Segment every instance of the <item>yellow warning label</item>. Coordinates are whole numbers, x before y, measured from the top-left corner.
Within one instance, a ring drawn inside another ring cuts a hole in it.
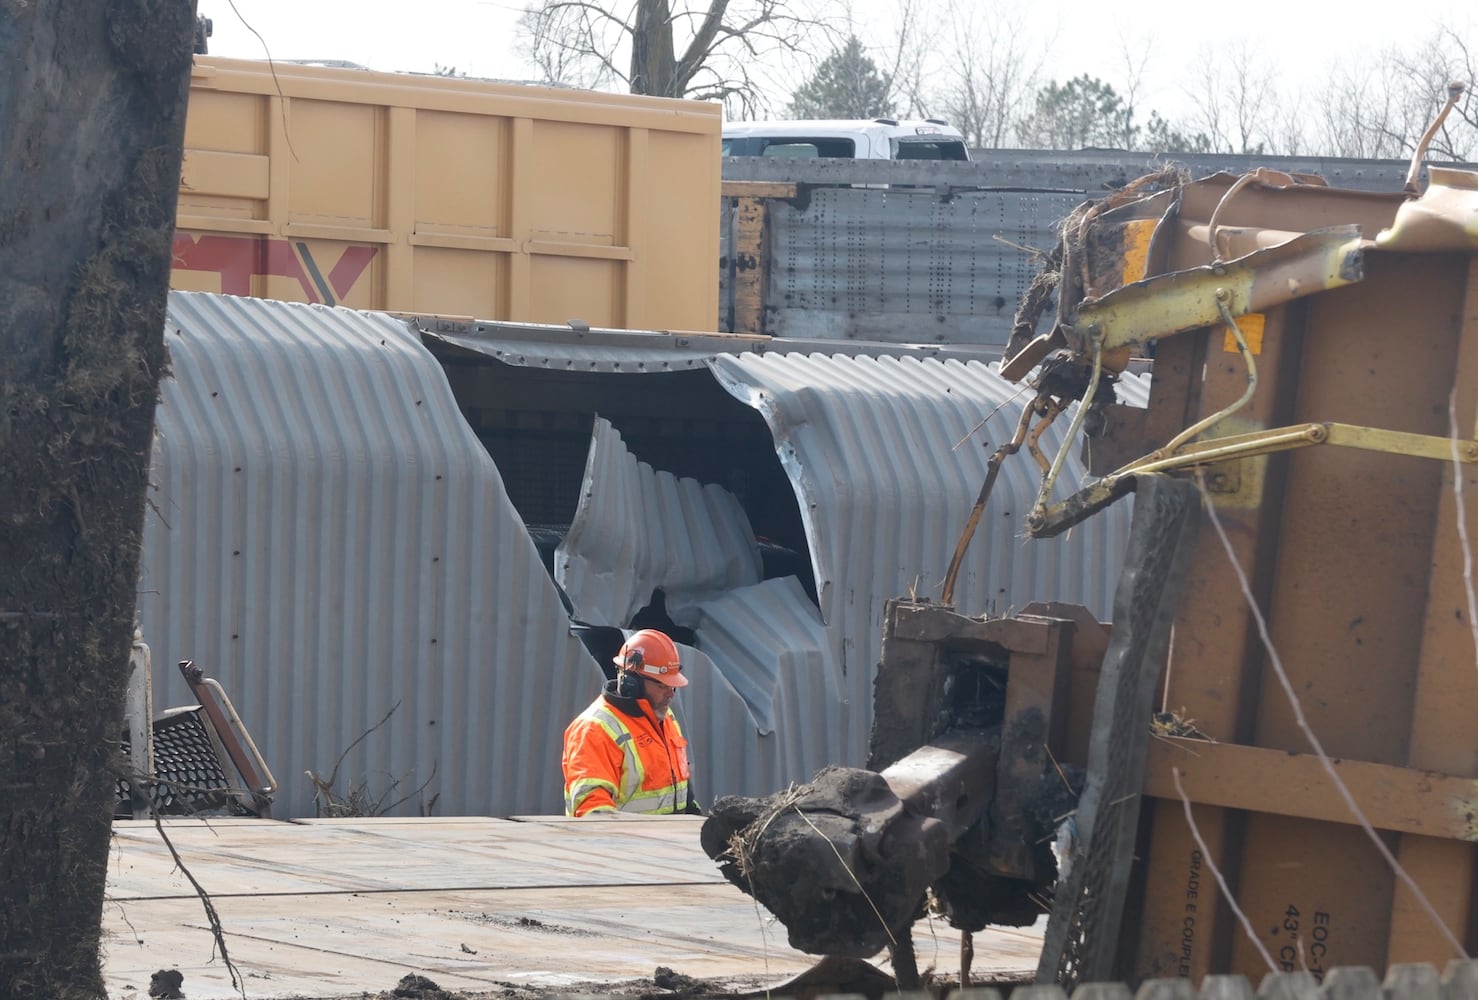
[[[1129,284],[1143,279],[1147,274],[1150,243],[1158,222],[1157,218],[1156,219],[1132,220],[1124,225],[1123,284]]]
[[[1250,313],[1235,319],[1252,355],[1259,355],[1262,349],[1265,319],[1264,314]],[[1232,353],[1240,353],[1235,337],[1230,329],[1223,325],[1224,351]]]

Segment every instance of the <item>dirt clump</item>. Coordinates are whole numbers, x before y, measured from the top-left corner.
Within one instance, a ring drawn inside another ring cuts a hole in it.
[[[454,1000],[454,995],[443,990],[435,983],[426,977],[414,974],[406,974],[391,992],[391,996],[411,1000]]]
[[[148,993],[150,997],[162,1000],[180,1000],[183,996],[181,989],[183,982],[183,976],[177,969],[159,970],[152,974]]]

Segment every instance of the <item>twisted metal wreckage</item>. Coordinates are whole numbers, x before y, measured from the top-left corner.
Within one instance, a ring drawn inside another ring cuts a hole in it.
[[[1478,455],[1478,173],[1432,166],[1418,195],[1423,139],[1402,193],[1333,190],[1317,178],[1264,171],[1191,180],[1169,169],[1077,210],[1018,315],[1002,373],[1035,389],[1010,440],[996,451],[938,602],[899,599],[888,604],[867,769],[834,768],[774,796],[720,799],[703,828],[703,845],[729,878],[787,925],[792,945],[814,953],[864,956],[889,947],[901,987],[919,985],[907,928],[931,905],[964,931],[1050,919],[1036,980],[1063,983],[1263,971],[1262,954],[1290,969],[1448,960],[1474,932],[1477,753],[1469,721],[1478,690],[1461,560],[1463,527],[1478,527],[1459,502]],[[1003,460],[1025,448],[1041,470],[1041,491],[1028,521],[1032,537],[1056,536],[1132,492],[1136,498],[1129,550],[1108,626],[1076,607],[1039,603],[1010,618],[965,618],[950,607],[954,577]],[[1118,405],[1112,387],[1135,354],[1155,359],[1148,409]],[[1092,479],[1063,499],[1053,497],[1065,455],[1080,441]],[[1051,457],[1038,447],[1040,433],[1079,398],[1064,445]],[[1246,934],[1202,867],[1216,862],[1249,916]],[[1155,709],[1176,709],[1181,725],[1159,728],[1203,737],[1151,736]],[[1057,308],[1044,334],[1034,332],[1055,291]],[[1361,803],[1366,837],[1345,801]],[[1393,875],[1384,852],[1415,875]]]

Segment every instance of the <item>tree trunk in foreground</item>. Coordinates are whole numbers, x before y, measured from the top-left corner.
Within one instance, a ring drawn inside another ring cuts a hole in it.
[[[134,613],[149,454],[157,389],[165,359],[163,328],[194,29],[194,0],[0,0],[0,997],[102,998],[99,942],[124,690]]]

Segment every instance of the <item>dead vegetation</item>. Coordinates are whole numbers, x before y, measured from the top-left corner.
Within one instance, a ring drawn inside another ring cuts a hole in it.
[[[392,778],[386,786],[378,791],[372,790],[367,777],[362,777],[341,794],[336,787],[344,761],[354,749],[387,723],[400,706],[398,701],[376,724],[361,734],[342,751],[326,778],[310,769],[304,772],[314,788],[315,815],[319,818],[374,817],[388,814],[403,804],[423,794],[436,778],[437,764],[433,760],[431,773],[422,783],[398,798],[394,797],[404,780],[404,776]],[[440,793],[433,793],[429,799],[423,799],[418,806],[418,815],[432,816]]]

